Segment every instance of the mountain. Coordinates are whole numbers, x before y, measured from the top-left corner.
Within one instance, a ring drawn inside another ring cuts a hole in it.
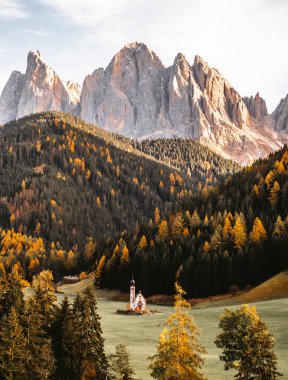
[[[275,126],[276,130],[281,131],[287,132],[288,130],[288,96],[287,94],[286,98],[282,99],[277,107],[273,113],[273,117],[275,121]]]
[[[26,73],[13,72],[4,89],[0,99],[0,125],[10,120],[39,111],[58,110],[71,113],[90,123],[97,125],[101,128],[140,140],[164,138],[187,138],[198,140],[226,158],[232,159],[241,164],[248,164],[259,157],[264,157],[272,151],[280,148],[287,140],[287,132],[283,125],[285,119],[285,102],[280,104],[272,115],[268,114],[265,102],[259,95],[242,98],[223,76],[200,57],[196,56],[191,66],[184,55],[178,53],[171,67],[164,67],[159,57],[144,44],[135,42],[125,46],[114,56],[106,69],[99,68],[85,78],[82,88],[70,82],[63,84],[55,72],[45,64],[39,52],[29,52]]]
[[[0,99],[0,124],[4,124],[8,121],[20,118],[26,115],[43,111],[55,110],[67,112],[71,112],[79,101],[79,96],[75,95],[77,87],[73,84],[69,83],[67,88],[62,82],[54,70],[49,67],[44,63],[40,52],[37,51],[28,53],[26,74],[22,74],[15,70],[11,75],[4,89]]]
[[[129,283],[124,273],[133,273],[138,285],[146,295],[157,294],[173,294],[175,281],[179,282],[187,292],[188,296],[195,298],[220,294],[257,285],[288,267],[288,186],[288,149],[285,145],[281,150],[276,152],[231,176],[227,177],[212,188],[203,188],[181,203],[170,212],[161,214],[148,225],[141,224],[137,232],[122,234],[120,238],[110,242],[101,252],[103,265],[99,266],[97,281],[101,287],[126,290]],[[125,245],[129,252],[129,260],[124,269],[122,265],[122,250]]]

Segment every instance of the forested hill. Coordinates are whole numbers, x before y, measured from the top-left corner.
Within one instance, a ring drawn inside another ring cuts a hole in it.
[[[22,119],[7,125],[1,130],[0,139],[1,154],[0,159],[0,221],[3,228],[12,228],[31,234],[39,223],[41,227],[41,235],[49,242],[60,242],[61,246],[67,249],[77,244],[82,249],[88,237],[92,236],[94,240],[110,238],[124,230],[132,231],[140,223],[148,223],[156,207],[162,212],[167,211],[180,200],[185,199],[191,190],[191,181],[186,175],[159,163],[154,159],[147,158],[141,151],[136,153],[129,140],[121,139],[94,127],[93,134],[85,131],[89,126],[72,116],[53,113],[44,113]]]
[[[234,161],[225,159],[197,141],[190,139],[159,139],[155,140],[145,140],[136,144],[137,148],[147,154],[156,158],[157,159],[183,171],[195,179],[195,175],[199,182],[208,184],[215,183],[224,176],[230,175],[240,171],[241,167],[236,163]]]
[[[123,236],[105,249],[105,254],[100,261],[97,272],[97,280],[101,286],[108,287],[128,288],[123,272],[133,273],[139,287],[147,294],[168,293],[172,294],[174,282],[178,280],[191,297],[198,297],[227,292],[232,285],[242,288],[248,285],[256,285],[282,270],[288,269],[288,151],[286,146],[264,160],[260,160],[238,173],[228,177],[213,188],[203,190],[178,206],[178,211],[164,215],[155,214],[152,226],[140,226],[139,233],[132,236]],[[126,256],[126,267],[120,265]]]

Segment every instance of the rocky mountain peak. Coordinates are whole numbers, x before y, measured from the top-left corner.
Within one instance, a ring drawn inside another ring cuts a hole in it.
[[[193,65],[190,65],[183,54],[178,53],[172,65],[166,68],[156,54],[142,42],[133,42],[124,46],[113,58],[107,67],[94,70],[92,74],[86,76],[82,88],[73,82],[63,83],[56,73],[44,62],[40,51],[29,52],[27,60],[27,69],[25,75],[15,70],[11,75],[0,98],[0,124],[25,115],[41,111],[57,110],[72,113],[104,129],[139,139],[165,137],[180,137],[196,139],[209,146],[224,156],[245,164],[278,148],[284,140],[282,131],[288,132],[288,97],[282,101],[271,116],[267,115],[267,108],[265,102],[258,93],[254,97],[242,98],[226,79],[200,56],[195,57]]]
[[[278,131],[283,131],[287,133],[288,131],[288,95],[284,98],[282,98],[279,104],[272,114],[273,117],[275,121],[275,129]]]
[[[80,102],[81,91],[82,89],[81,85],[77,83],[73,82],[69,80],[69,81],[66,82],[65,87],[67,91],[71,101],[75,105]]]
[[[247,107],[249,111],[250,115],[258,121],[263,121],[264,117],[268,115],[268,113],[265,100],[261,98],[259,92],[257,92],[257,93],[254,97],[250,95],[250,98],[246,97],[242,98]]]

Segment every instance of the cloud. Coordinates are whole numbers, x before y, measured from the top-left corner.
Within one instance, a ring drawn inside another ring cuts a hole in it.
[[[31,29],[22,29],[21,31],[25,33],[27,33],[35,36],[44,37],[48,37],[49,35],[48,33],[41,30]]]
[[[0,19],[24,19],[28,17],[29,13],[25,7],[17,0],[0,0]]]

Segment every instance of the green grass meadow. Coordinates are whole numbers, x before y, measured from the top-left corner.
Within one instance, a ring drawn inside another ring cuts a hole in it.
[[[163,312],[160,314],[149,314],[142,316],[129,316],[116,314],[117,309],[126,307],[125,303],[104,300],[98,299],[98,306],[99,312],[102,318],[102,325],[107,353],[111,353],[117,344],[122,343],[127,345],[131,355],[131,359],[138,377],[144,380],[151,379],[149,374],[147,356],[155,354],[155,348],[163,323],[173,309],[172,307],[158,306],[157,309]],[[208,352],[205,358],[204,372],[209,380],[218,380],[232,379],[233,375],[232,371],[224,371],[223,364],[218,358],[219,352],[214,343],[218,330],[219,315],[224,311],[223,307],[190,310],[202,333],[201,340],[206,347]],[[276,341],[276,352],[278,357],[279,369],[284,376],[280,379],[288,379],[288,299],[283,299],[257,303],[255,304],[258,312],[263,320],[268,324],[270,332],[274,334]]]

